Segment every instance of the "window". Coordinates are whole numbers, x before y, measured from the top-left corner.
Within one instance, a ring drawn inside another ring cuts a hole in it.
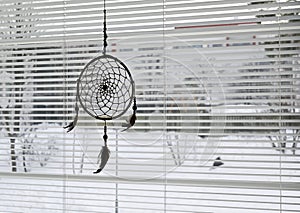
[[[94,57],[101,55],[103,39],[103,0],[55,0],[21,1],[1,0],[0,5],[0,75],[1,79],[0,106],[0,212],[7,212],[128,212],[237,212],[258,213],[298,212],[300,200],[299,145],[300,125],[299,76],[299,1],[277,0],[264,1],[166,0],[107,0],[108,53],[117,57],[129,67],[136,84],[137,112],[138,119],[135,126],[127,131],[123,132],[126,117],[131,114],[131,109],[119,119],[108,122],[108,144],[111,154],[108,164],[99,175],[92,174],[97,168],[97,157],[103,143],[103,122],[94,120],[81,107],[77,127],[69,134],[62,128],[73,118],[76,92],[76,81],[85,64]]]

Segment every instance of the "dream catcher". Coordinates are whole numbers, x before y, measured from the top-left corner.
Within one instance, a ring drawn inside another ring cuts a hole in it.
[[[73,122],[66,126],[69,132],[76,126],[78,118],[78,112],[79,110],[78,101],[83,109],[91,116],[97,119],[104,121],[104,133],[103,137],[104,143],[98,157],[99,169],[93,173],[99,173],[105,166],[109,158],[110,152],[107,145],[108,136],[107,135],[107,127],[106,122],[109,120],[115,119],[123,115],[134,102],[132,108],[133,114],[129,117],[127,127],[125,130],[134,125],[136,118],[136,110],[137,110],[135,94],[135,87],[133,79],[128,69],[125,64],[115,57],[106,54],[107,40],[106,15],[105,0],[104,1],[104,23],[103,31],[104,35],[103,46],[103,54],[100,56],[95,58],[88,62],[82,71],[77,81],[77,88],[75,110],[75,116]]]

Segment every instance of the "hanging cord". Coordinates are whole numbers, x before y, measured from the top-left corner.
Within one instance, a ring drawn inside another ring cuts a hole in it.
[[[106,121],[105,119],[104,129],[104,133],[103,137],[104,141],[104,146],[108,147],[107,146],[107,138],[108,140],[107,129]]]
[[[106,4],[105,0],[104,0],[103,5],[104,9],[103,10],[104,19],[103,24],[103,55],[107,54],[106,53],[107,41],[108,36],[107,35],[106,16]]]
[[[136,120],[136,114],[137,108],[136,102],[136,98],[134,95],[134,103],[132,108],[133,112],[133,116],[135,117],[134,119]],[[134,125],[133,123],[132,127]],[[134,120],[134,122],[135,122],[135,121]]]
[[[118,141],[118,132],[116,128],[116,148],[115,169],[116,173],[115,174],[118,179],[118,164],[119,166],[118,157],[118,144],[119,146]],[[115,187],[115,213],[118,213],[119,212],[119,208],[118,193],[119,193],[118,191],[119,187],[118,189],[118,183],[116,180]]]

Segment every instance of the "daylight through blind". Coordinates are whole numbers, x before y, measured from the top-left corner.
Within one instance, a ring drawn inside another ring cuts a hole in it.
[[[137,120],[135,126],[122,132],[126,125],[126,118],[132,114],[131,109],[119,118],[108,123],[108,142],[111,152],[109,162],[100,174],[92,174],[98,168],[97,157],[103,143],[103,122],[94,119],[81,109],[79,113],[77,127],[68,134],[62,127],[73,120],[76,98],[76,80],[87,62],[103,53],[103,0],[41,0],[37,1],[1,0],[0,5],[0,154],[0,212],[119,212],[234,212],[261,213],[298,212],[300,200],[299,145],[300,125],[299,14],[300,3],[296,0],[268,0],[264,1],[220,0],[187,1],[179,0],[106,0],[108,44],[107,53],[116,57],[126,64],[134,78],[137,107]]]

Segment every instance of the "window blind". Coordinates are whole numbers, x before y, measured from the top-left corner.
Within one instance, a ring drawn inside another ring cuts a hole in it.
[[[121,212],[243,212],[259,213],[298,212],[300,200],[299,145],[300,108],[299,104],[299,1],[277,0],[255,1],[233,0],[228,1],[216,0],[107,0],[108,53],[117,57],[127,65],[135,80],[138,118],[134,127],[122,133],[129,112],[115,120],[108,122],[108,145],[112,153],[105,169],[98,176],[91,173],[97,169],[97,157],[103,143],[103,122],[94,120],[80,108],[77,128],[67,134],[63,128],[73,118],[76,95],[76,81],[85,64],[93,58],[102,54],[103,38],[103,1],[89,0],[38,0],[34,1],[2,0],[0,4],[0,74],[1,78],[0,121],[1,136],[0,141],[0,212]]]

